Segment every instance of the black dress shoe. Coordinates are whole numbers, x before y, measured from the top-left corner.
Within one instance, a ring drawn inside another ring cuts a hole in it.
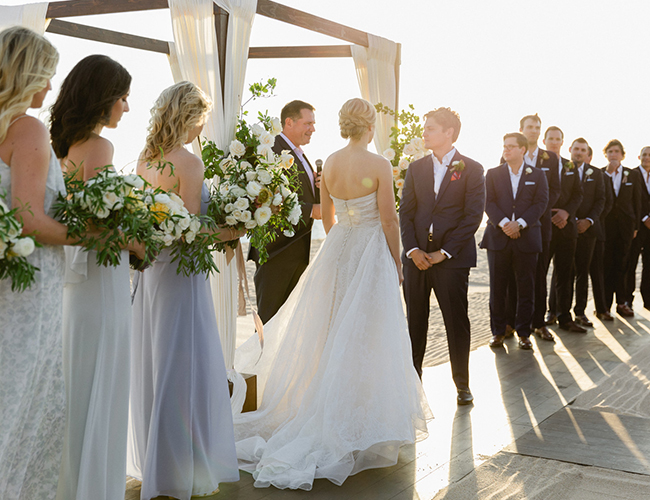
[[[630,307],[626,304],[621,304],[616,306],[616,310],[618,314],[624,317],[633,317],[634,313],[631,307]]]
[[[614,319],[610,313],[608,312],[610,311],[605,311],[607,312],[601,313],[595,312],[597,318],[601,320],[602,321],[613,321]]]
[[[575,322],[573,321],[568,321],[570,322],[562,323],[559,325],[561,329],[574,333],[586,333],[587,331],[586,329],[580,326]]]
[[[554,314],[550,312],[548,312],[545,319],[545,325],[549,325],[547,326],[554,325],[557,321],[557,316]]]
[[[555,341],[554,337],[550,331],[544,326],[544,327],[534,329],[534,333],[539,337],[544,340],[554,342]]]
[[[491,338],[489,342],[489,346],[494,348],[498,347],[502,347],[505,337],[505,335],[495,335]]]
[[[589,320],[587,316],[583,314],[583,315],[575,317],[575,322],[580,325],[582,326],[589,327],[593,327],[593,323]]]
[[[505,338],[510,338],[510,337],[514,336],[515,330],[511,325],[506,325],[505,334]]]
[[[518,344],[519,348],[526,350],[532,350],[533,346],[531,341],[529,337],[521,337],[519,340]]]
[[[473,403],[473,396],[469,390],[458,390],[457,400],[457,404],[460,405],[468,405]]]

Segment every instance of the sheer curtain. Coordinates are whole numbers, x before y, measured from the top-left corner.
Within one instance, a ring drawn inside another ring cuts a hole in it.
[[[239,114],[244,83],[250,36],[258,0],[175,0],[169,0],[175,44],[170,49],[170,62],[175,80],[185,79],[201,87],[213,99],[214,109],[203,133],[209,139],[215,142],[220,149],[226,150],[232,139]],[[243,378],[233,370],[236,343],[237,293],[237,278],[236,263],[234,259],[228,264],[224,253],[215,252],[215,262],[220,272],[211,278],[212,292],[225,362],[229,378],[234,383],[232,403],[234,408],[241,407],[244,401],[246,388]],[[213,2],[229,13],[226,49],[226,60],[223,90],[221,84],[218,50],[213,11]]]
[[[48,5],[47,1],[42,3],[36,3],[17,6],[0,6],[0,31],[12,26],[20,25],[31,29],[39,34],[43,35],[49,23],[45,16],[46,16]]]
[[[395,65],[397,53],[397,43],[368,33],[369,47],[353,45],[351,49],[362,97],[374,105],[380,102],[392,109],[396,107],[396,92]],[[374,142],[379,155],[390,146],[390,134],[394,121],[393,117],[383,114],[378,114]]]

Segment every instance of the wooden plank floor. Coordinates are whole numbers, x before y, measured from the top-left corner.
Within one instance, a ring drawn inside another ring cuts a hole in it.
[[[423,379],[426,394],[435,417],[429,426],[429,438],[415,445],[403,448],[398,464],[389,468],[366,471],[350,478],[340,487],[323,480],[316,480],[311,492],[253,488],[250,474],[242,473],[239,483],[222,484],[222,492],[211,498],[256,500],[261,499],[361,499],[430,500],[442,489],[466,476],[486,460],[531,431],[533,436],[549,432],[543,422],[563,408],[581,392],[592,387],[630,358],[630,354],[650,343],[650,312],[642,310],[642,303],[636,303],[636,317],[626,321],[619,317],[612,323],[604,324],[596,321],[596,327],[585,334],[574,334],[553,329],[558,334],[557,343],[536,340],[534,352],[518,350],[515,339],[508,339],[504,348],[494,351],[485,345],[472,352],[470,359],[471,385],[476,405],[469,407],[456,407],[455,394],[448,363],[425,369]],[[594,442],[593,451],[602,455],[601,466],[613,468],[614,462],[607,463],[609,454],[605,442]],[[140,497],[137,482],[130,481],[127,488],[126,499],[134,500]]]

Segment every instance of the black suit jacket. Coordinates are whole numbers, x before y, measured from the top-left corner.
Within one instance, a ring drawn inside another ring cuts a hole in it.
[[[298,225],[294,226],[294,236],[289,238],[279,231],[275,240],[266,247],[269,255],[269,260],[275,257],[289,246],[305,239],[310,240],[313,221],[311,217],[312,205],[320,203],[320,195],[318,189],[313,190],[311,184],[308,174],[296,154],[282,137],[281,135],[276,135],[273,150],[276,154],[280,154],[284,150],[289,151],[294,158],[294,163],[293,167],[298,173],[299,184],[300,188],[298,197],[301,204],[302,212],[302,220]],[[259,256],[258,250],[251,246],[249,252],[248,259],[258,262]],[[309,243],[307,243],[304,258],[309,262]],[[303,155],[310,168],[312,167],[308,159]]]
[[[560,229],[553,225],[553,236],[565,238],[577,238],[577,228],[575,219],[575,215],[583,199],[582,186],[580,180],[579,174],[575,165],[565,158],[561,158],[562,162],[561,186],[560,195],[553,207],[565,210],[569,213],[569,217],[564,228]],[[558,174],[558,166],[556,166],[555,173]]]
[[[621,184],[618,196],[615,195],[612,208],[607,216],[608,224],[615,223],[626,237],[632,239],[634,231],[639,229],[641,214],[641,200],[643,180],[638,171],[626,167],[622,167],[623,170],[622,175]],[[607,167],[603,167],[603,173],[605,174]],[[613,178],[609,181],[613,184]]]
[[[641,166],[634,169],[638,174],[641,184],[641,205],[639,226],[640,228],[645,227],[641,220],[646,216],[650,216],[650,195],[646,186],[645,181],[643,176],[644,174]]]
[[[583,233],[583,237],[596,238],[602,230],[600,219],[604,209],[607,197],[605,182],[603,178],[604,174],[601,170],[585,163],[583,169],[582,185],[583,199],[575,215],[575,219],[592,219],[592,225]]]
[[[606,239],[605,222],[608,214],[610,213],[614,203],[615,195],[611,178],[604,174],[602,167],[600,170],[602,174],[603,181],[605,188],[605,204],[602,212],[600,218],[597,235],[598,241],[604,242]]]
[[[548,204],[548,188],[546,177],[541,169],[532,168],[524,164],[516,196],[513,197],[513,193],[508,164],[504,163],[498,167],[488,170],[486,177],[486,206],[485,211],[488,216],[488,223],[480,246],[485,249],[498,251],[504,249],[509,241],[513,241],[521,252],[528,253],[538,253],[542,251],[542,228],[540,219],[546,211]],[[521,218],[526,221],[527,227],[521,230],[520,238],[511,240],[498,225],[505,218],[511,220],[514,212],[515,220]]]
[[[539,148],[536,165],[536,167],[542,170],[546,175],[548,190],[548,202],[547,209],[540,220],[542,227],[542,234],[544,241],[550,241],[552,234],[552,229],[553,225],[551,221],[552,215],[551,210],[555,205],[561,193],[561,187],[557,171],[559,163],[558,157],[555,153]]]
[[[456,152],[440,186],[438,196],[434,195],[434,167],[431,154],[412,163],[408,168],[400,206],[400,223],[401,235],[404,251],[402,258],[405,265],[414,265],[405,253],[416,247],[427,252],[443,249],[453,257],[436,265],[441,267],[456,268],[476,267],[476,247],[474,235],[481,223],[485,200],[485,192],[483,168],[479,163]],[[461,161],[466,165],[463,171],[454,174],[452,164],[457,161]],[[433,223],[432,241],[428,241],[429,229]]]

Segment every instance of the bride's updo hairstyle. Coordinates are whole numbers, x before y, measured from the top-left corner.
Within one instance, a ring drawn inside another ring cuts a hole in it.
[[[26,111],[32,103],[33,96],[44,89],[54,74],[59,60],[59,54],[52,44],[43,37],[26,28],[17,26],[0,31],[0,143],[4,142],[9,126],[13,117]]]
[[[349,100],[344,104],[339,112],[339,124],[341,137],[345,139],[359,140],[376,121],[376,113],[375,109],[368,101],[358,98],[354,98]]]
[[[151,111],[151,116],[145,148],[143,154],[143,160],[150,161],[159,158],[161,152],[166,153],[183,146],[187,141],[189,132],[200,123],[204,121],[212,107],[211,100],[201,89],[190,82],[182,81],[164,90],[159,97]]]

